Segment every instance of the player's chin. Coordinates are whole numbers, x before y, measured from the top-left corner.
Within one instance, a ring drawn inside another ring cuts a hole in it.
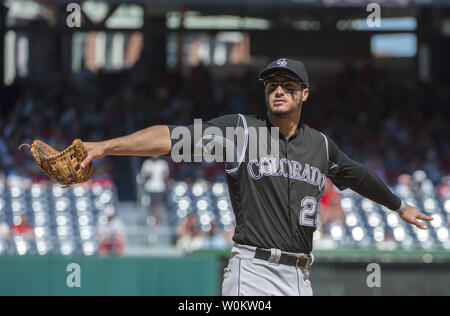
[[[271,105],[269,109],[272,115],[279,116],[277,117],[282,117],[286,116],[290,114],[295,110],[293,109],[283,105],[281,106]]]

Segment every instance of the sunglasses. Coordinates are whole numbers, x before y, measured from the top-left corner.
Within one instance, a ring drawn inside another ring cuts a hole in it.
[[[263,82],[266,89],[270,92],[276,91],[275,90],[279,87],[277,86],[281,86],[284,91],[287,92],[291,92],[300,91],[302,88],[303,83],[297,81],[287,80],[278,81],[276,80],[268,80]]]

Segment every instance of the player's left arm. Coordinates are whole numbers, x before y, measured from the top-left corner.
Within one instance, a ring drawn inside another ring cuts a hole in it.
[[[402,220],[408,223],[416,226],[421,229],[427,229],[427,226],[418,220],[432,221],[433,218],[424,214],[413,206],[404,202],[388,188],[386,184],[372,171],[363,165],[349,158],[344,154],[332,140],[328,138],[329,146],[329,165],[328,176],[339,189],[349,188],[361,195],[398,213]]]

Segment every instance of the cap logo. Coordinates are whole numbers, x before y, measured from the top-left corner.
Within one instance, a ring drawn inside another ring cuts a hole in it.
[[[282,58],[278,60],[277,63],[280,67],[285,67],[287,66],[287,62],[285,58]]]

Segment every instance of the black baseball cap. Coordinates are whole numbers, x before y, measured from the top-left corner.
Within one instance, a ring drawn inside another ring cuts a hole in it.
[[[268,76],[278,71],[287,71],[293,74],[309,88],[308,74],[303,62],[287,58],[280,58],[273,61],[266,66],[259,74],[259,79],[264,80]]]

